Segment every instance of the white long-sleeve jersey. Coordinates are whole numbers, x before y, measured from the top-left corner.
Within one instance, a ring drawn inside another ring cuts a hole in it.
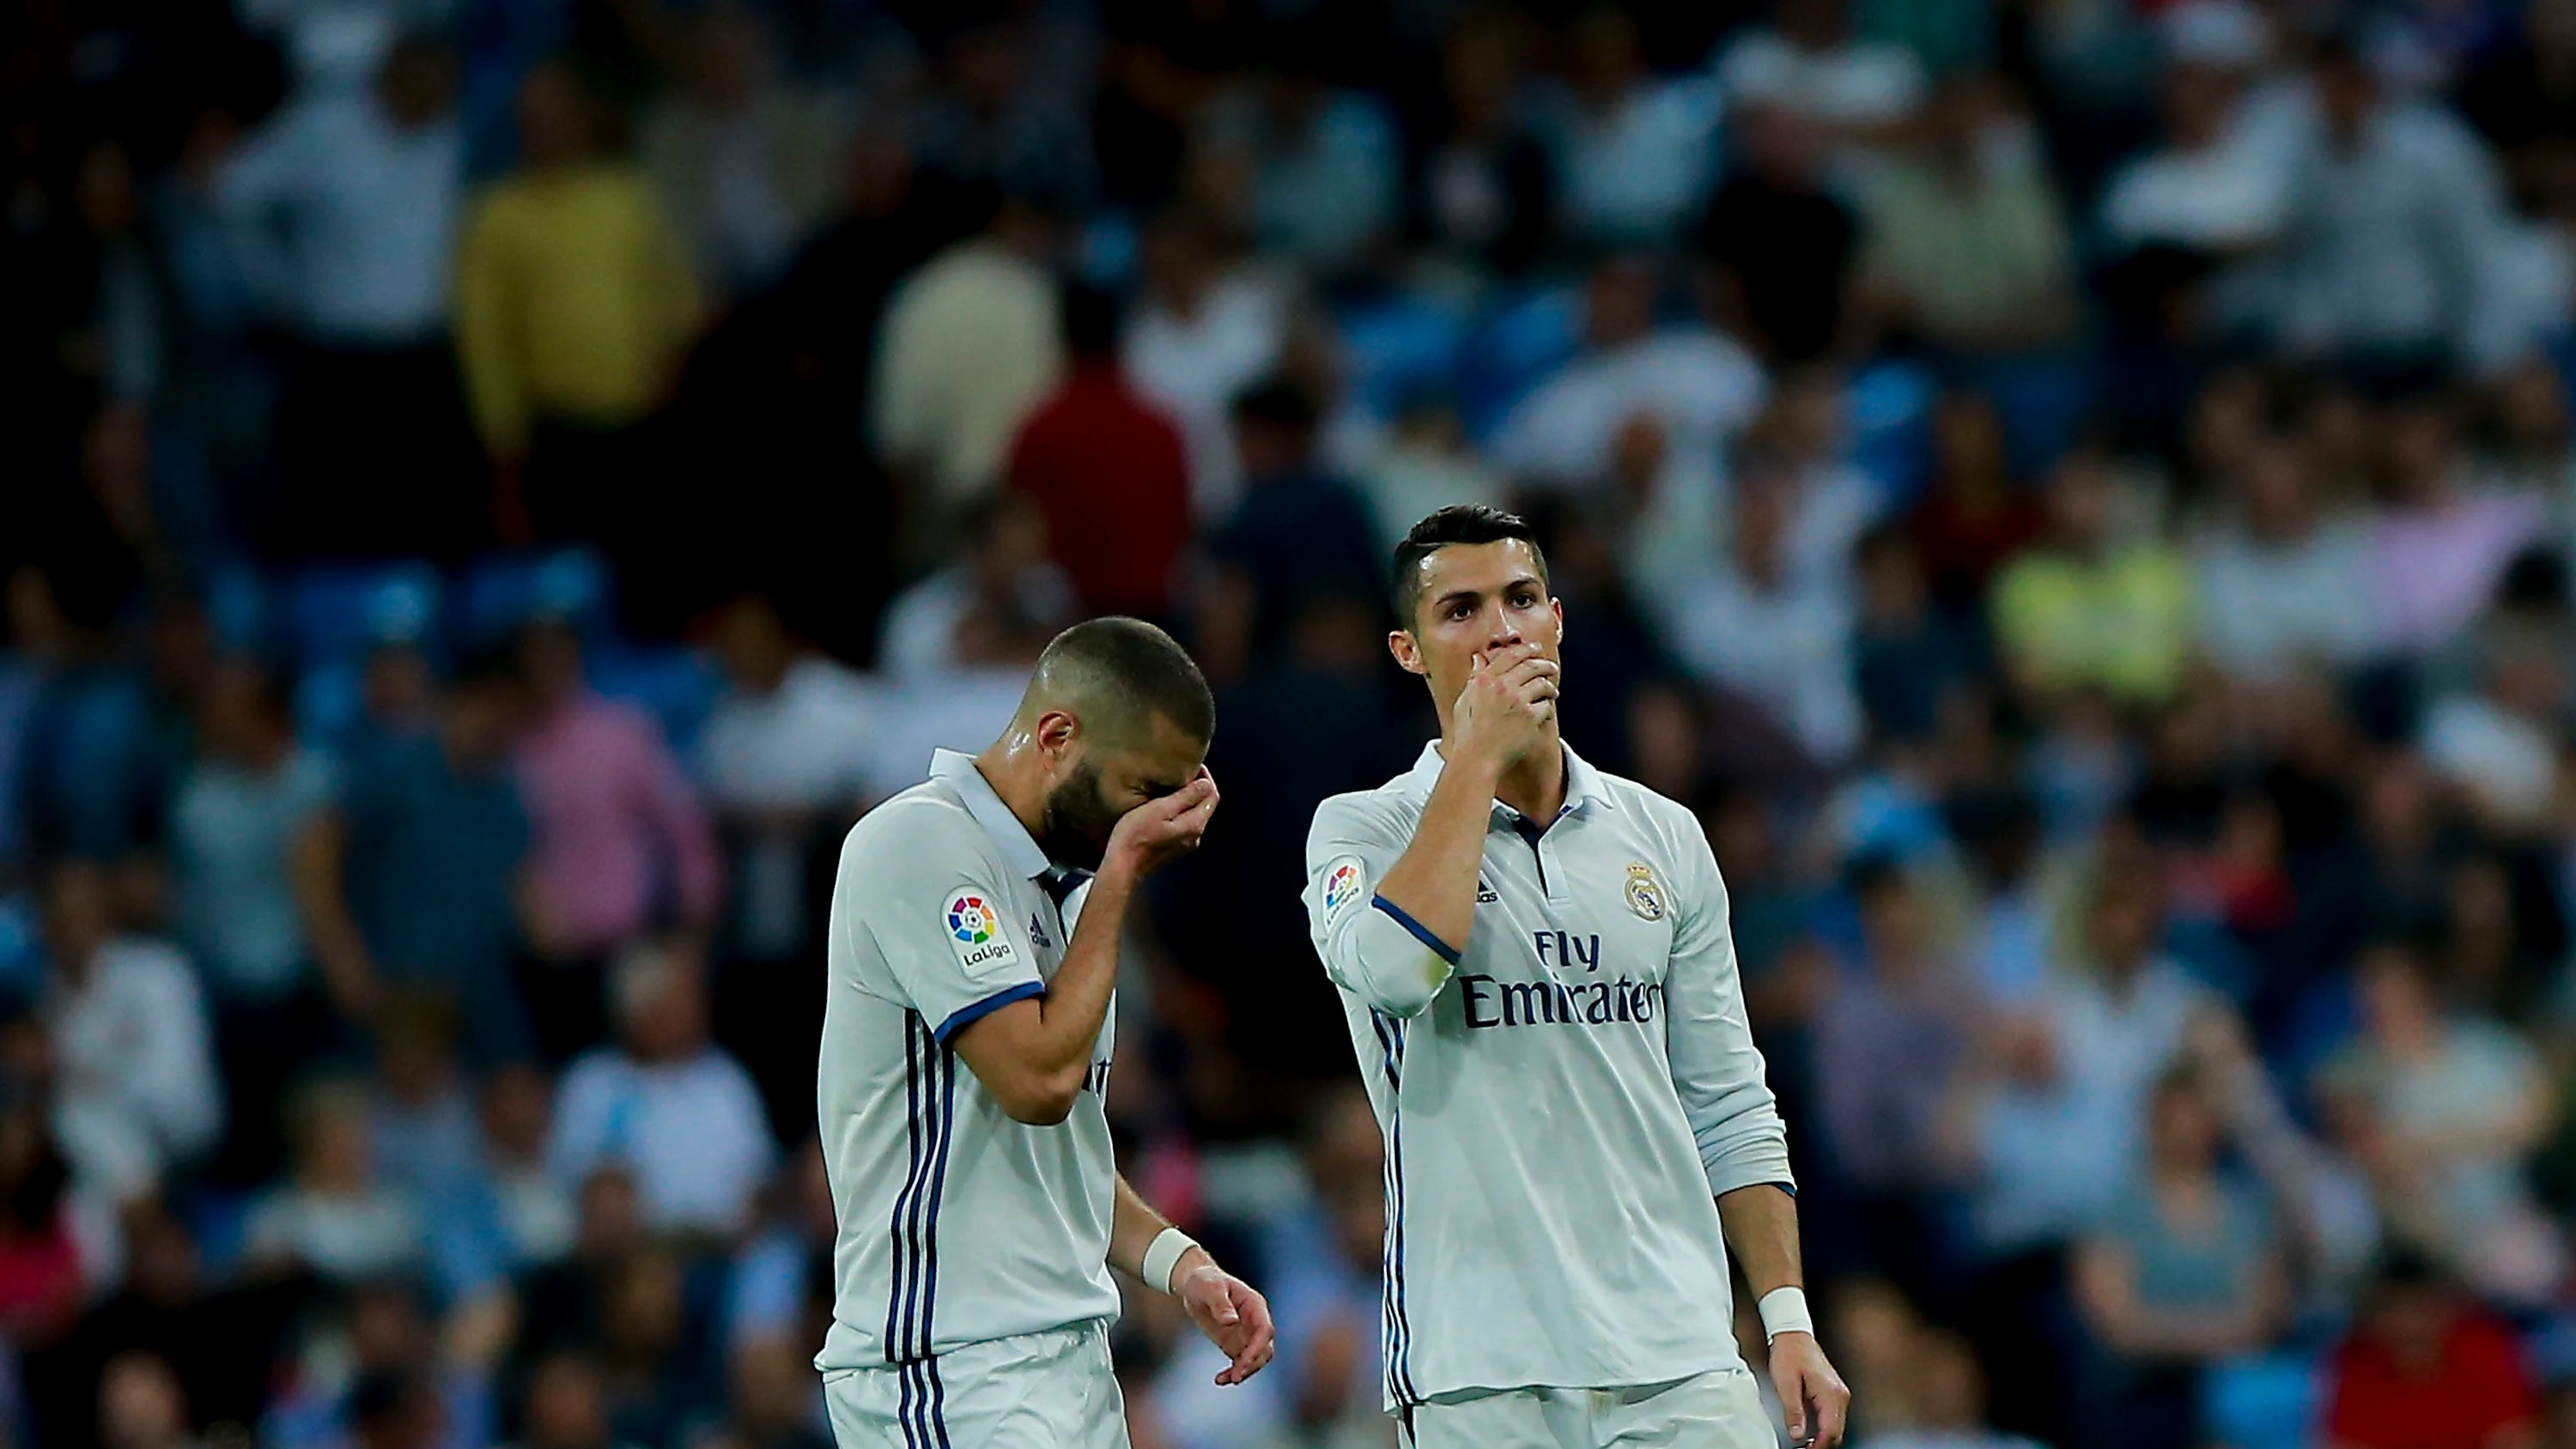
[[[1567,803],[1545,828],[1497,802],[1488,829],[1470,938],[1455,951],[1376,893],[1376,884],[1407,849],[1443,764],[1435,743],[1410,771],[1376,790],[1333,797],[1319,807],[1308,839],[1306,901],[1314,943],[1343,997],[1355,1047],[1388,1147],[1383,1333],[1389,1410],[1460,1392],[1538,1387],[1596,1388],[1669,1382],[1736,1363],[1728,1272],[1715,1196],[1770,1182],[1794,1190],[1781,1122],[1747,1026],[1722,881],[1704,835],[1689,811],[1635,783],[1600,773],[1567,750]]]

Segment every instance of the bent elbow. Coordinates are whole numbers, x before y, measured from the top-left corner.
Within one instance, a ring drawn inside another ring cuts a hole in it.
[[[997,1103],[1012,1120],[1027,1126],[1048,1127],[1063,1124],[1071,1114],[1084,1082],[1084,1072],[1076,1071],[1042,1076],[1033,1075],[1012,1083],[1007,1090],[993,1092]]]

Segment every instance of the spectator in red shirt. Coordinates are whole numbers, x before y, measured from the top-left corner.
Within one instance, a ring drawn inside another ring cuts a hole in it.
[[[2525,1449],[2536,1441],[2537,1413],[2534,1389],[2511,1330],[2462,1298],[2425,1256],[2400,1250],[2384,1264],[2356,1332],[2335,1350],[2325,1443],[2332,1449]]]
[[[1132,388],[1118,362],[1119,313],[1113,297],[1079,285],[1068,292],[1061,312],[1071,373],[1022,426],[1009,458],[1008,485],[1035,498],[1044,514],[1055,559],[1070,576],[1085,612],[1169,618],[1174,567],[1192,532],[1189,471],[1178,427]]]

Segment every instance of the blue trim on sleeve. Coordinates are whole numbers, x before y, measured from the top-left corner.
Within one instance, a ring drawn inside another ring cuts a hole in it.
[[[945,1020],[933,1034],[942,1045],[946,1045],[957,1031],[991,1013],[1015,1002],[1042,995],[1046,989],[1044,982],[1030,981],[1015,985],[960,1009]]]
[[[1447,944],[1407,913],[1381,895],[1374,895],[1372,903],[1375,908],[1389,916],[1427,947],[1453,967],[1461,963],[1461,953]]]
[[[1794,1200],[1798,1195],[1796,1186],[1789,1182],[1774,1182],[1766,1185],[1774,1186],[1788,1195]]]

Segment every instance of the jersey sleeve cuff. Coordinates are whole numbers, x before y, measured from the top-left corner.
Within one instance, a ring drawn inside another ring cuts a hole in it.
[[[987,1015],[1013,1003],[1042,995],[1046,989],[1043,982],[1033,980],[1016,984],[964,1007],[951,1014],[935,1029],[934,1037],[945,1046],[958,1031]]]
[[[1389,901],[1382,895],[1374,895],[1372,901],[1373,906],[1402,926],[1405,930],[1452,967],[1460,965],[1461,953],[1449,945],[1402,909]]]

